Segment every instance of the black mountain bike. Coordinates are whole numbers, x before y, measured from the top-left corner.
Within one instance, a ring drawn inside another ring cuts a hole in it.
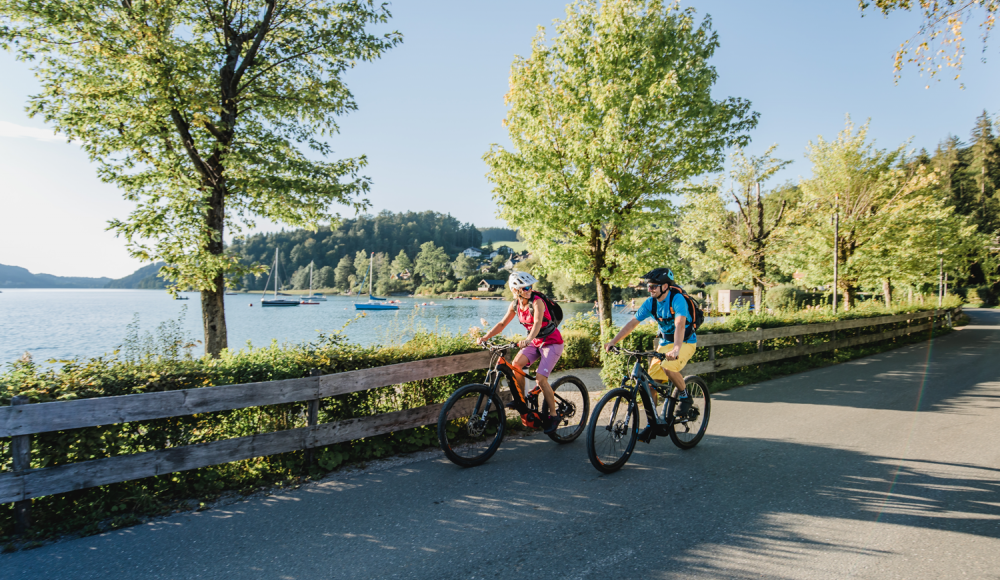
[[[685,377],[686,388],[692,400],[692,406],[684,415],[680,414],[675,389],[670,383],[662,384],[654,381],[640,363],[641,360],[654,357],[663,360],[666,355],[652,351],[631,351],[613,346],[611,352],[624,354],[634,363],[631,373],[626,372],[619,387],[607,392],[596,405],[587,430],[587,454],[594,467],[605,473],[617,471],[629,460],[638,439],[648,443],[657,436],[668,435],[675,445],[684,450],[693,448],[704,436],[710,416],[710,399],[707,384],[697,376]],[[664,397],[662,417],[657,416],[652,400],[651,388]],[[639,433],[640,414],[639,405],[640,399],[645,412],[647,427]]]
[[[517,387],[514,377],[518,373],[534,381],[536,376],[512,367],[503,356],[509,350],[517,347],[514,343],[495,346],[485,345],[492,355],[485,384],[471,384],[460,387],[444,404],[440,413],[437,426],[439,442],[447,457],[456,464],[465,467],[480,465],[489,459],[499,448],[506,430],[506,409],[501,398],[501,379],[506,378],[515,410],[521,413],[524,425],[541,428],[542,419],[550,414],[539,386],[526,396]],[[557,406],[556,414],[561,418],[559,427],[547,436],[557,443],[570,443],[582,434],[589,414],[590,402],[589,395],[583,382],[575,376],[563,376],[552,384]]]

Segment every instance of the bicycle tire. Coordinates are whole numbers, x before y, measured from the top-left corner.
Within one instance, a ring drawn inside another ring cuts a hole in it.
[[[557,406],[559,414],[562,418],[559,427],[553,432],[548,434],[549,438],[558,443],[563,444],[571,442],[578,438],[584,431],[590,411],[590,403],[589,394],[582,380],[574,376],[564,376],[555,381],[551,386],[557,398]],[[543,402],[541,412],[544,417],[548,412],[548,404]]]
[[[439,442],[448,459],[461,467],[472,467],[484,463],[497,451],[505,434],[506,422],[506,412],[500,399],[495,393],[491,394],[488,386],[481,384],[468,384],[455,391],[444,404],[439,415],[437,427]]]
[[[711,403],[708,386],[699,376],[690,376],[684,378],[689,395],[693,398],[692,407],[687,418],[675,418],[668,431],[671,441],[680,449],[687,450],[696,446],[705,435],[710,417]],[[667,417],[674,411],[674,400],[668,400]]]
[[[587,452],[589,460],[595,468],[604,473],[613,473],[622,467],[629,459],[634,449],[637,440],[639,415],[633,392],[623,388],[615,388],[605,394],[595,406],[587,428]]]

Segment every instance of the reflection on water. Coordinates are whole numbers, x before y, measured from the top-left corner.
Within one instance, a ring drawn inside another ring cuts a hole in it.
[[[0,296],[0,363],[9,363],[29,350],[36,361],[98,356],[114,351],[123,342],[127,326],[137,313],[142,331],[152,331],[161,322],[178,319],[185,304],[188,310],[181,323],[188,338],[203,338],[198,293],[186,293],[187,301],[172,300],[164,291],[146,290],[4,289]],[[363,344],[392,344],[406,341],[417,331],[465,333],[473,326],[482,326],[481,319],[492,325],[501,319],[508,305],[507,301],[487,300],[437,300],[438,308],[419,308],[418,304],[430,301],[426,298],[401,298],[400,309],[395,311],[368,311],[361,319],[353,320],[362,312],[354,310],[354,297],[329,296],[328,301],[315,305],[286,308],[260,308],[260,295],[239,294],[225,296],[229,344],[232,349],[247,345],[265,346],[275,339],[279,344],[313,341],[320,332],[329,333],[342,329],[351,342]],[[579,312],[592,311],[592,305],[583,303],[562,304],[566,319]],[[516,320],[507,327],[507,336],[523,330]],[[614,320],[620,325],[629,315],[617,314]]]

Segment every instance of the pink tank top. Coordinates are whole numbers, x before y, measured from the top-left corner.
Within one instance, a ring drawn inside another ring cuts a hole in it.
[[[534,316],[533,305],[535,300],[541,301],[542,299],[537,296],[533,296],[533,300],[526,307],[522,309],[519,301],[515,302],[519,322],[523,325],[529,335],[534,323]],[[550,334],[542,339],[537,337],[530,342],[532,346],[539,347],[554,344],[563,344],[563,340],[558,328]],[[543,325],[551,320],[551,315],[548,310],[547,305],[542,301],[543,311]]]

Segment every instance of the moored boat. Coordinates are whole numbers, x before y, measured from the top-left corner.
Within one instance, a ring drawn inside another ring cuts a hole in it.
[[[384,298],[377,297],[372,294],[372,277],[374,252],[371,253],[370,264],[369,271],[367,275],[369,283],[369,300],[365,303],[354,303],[355,310],[399,310],[398,305],[388,301]]]
[[[274,265],[264,288],[261,299],[261,306],[274,307],[297,306],[300,304],[299,299],[292,299],[278,298],[279,295],[278,290],[280,285],[280,276],[279,265],[278,250],[276,247]],[[274,298],[270,299],[264,298],[272,275],[275,277]]]

